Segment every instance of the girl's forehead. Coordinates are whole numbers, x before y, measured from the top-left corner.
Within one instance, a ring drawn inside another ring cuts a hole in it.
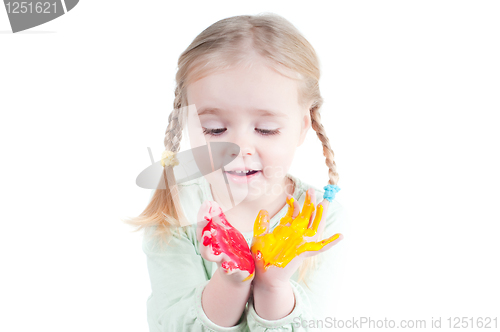
[[[191,64],[187,74],[187,81],[193,80],[194,81],[215,72],[220,72],[228,69],[241,68],[245,68],[251,70],[256,67],[262,66],[267,67],[293,79],[301,79],[302,75],[296,71],[289,68],[276,60],[258,53],[257,50],[250,46],[241,45],[241,49],[234,52],[218,52],[204,56],[200,56]]]
[[[289,107],[298,102],[298,80],[289,78],[273,68],[257,62],[253,67],[242,66],[230,68],[222,71],[211,73],[187,85],[187,95],[188,103],[203,104],[199,106],[222,107],[232,107],[240,104],[255,108],[272,109],[272,108]]]

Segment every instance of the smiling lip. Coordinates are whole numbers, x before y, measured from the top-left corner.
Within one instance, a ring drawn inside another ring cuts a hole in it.
[[[246,183],[253,180],[261,174],[261,171],[259,170],[254,173],[249,175],[237,175],[232,171],[225,171],[225,172],[227,176],[232,182],[237,183]]]

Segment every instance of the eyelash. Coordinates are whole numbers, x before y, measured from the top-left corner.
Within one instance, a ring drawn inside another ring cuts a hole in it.
[[[281,132],[277,129],[273,130],[257,129],[256,129],[259,134],[263,136],[270,136],[279,134]]]
[[[211,129],[203,128],[203,133],[207,135],[214,136],[221,136],[222,133],[226,130],[228,129],[224,128],[221,128]],[[256,131],[262,136],[270,136],[279,134],[280,132],[278,129],[274,130],[257,129],[256,127]],[[221,130],[225,130],[223,131],[221,133]]]

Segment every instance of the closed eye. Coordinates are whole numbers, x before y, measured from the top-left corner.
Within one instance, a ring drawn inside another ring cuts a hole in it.
[[[281,132],[277,129],[273,130],[261,129],[256,128],[255,130],[261,134],[261,135],[266,136],[276,135],[280,133]]]
[[[216,136],[220,136],[223,132],[227,130],[228,129],[224,128],[208,129],[203,127],[203,132],[205,135]]]
[[[212,129],[204,128],[203,126],[203,133],[206,135],[215,136],[219,136],[227,130],[226,128],[218,128]],[[281,132],[277,129],[273,130],[255,128],[255,129],[259,134],[263,136],[267,136],[276,135],[280,133]]]

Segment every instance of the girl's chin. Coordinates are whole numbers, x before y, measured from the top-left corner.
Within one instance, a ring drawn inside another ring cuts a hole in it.
[[[208,180],[212,186],[212,189],[219,193],[219,197],[228,196],[228,190],[230,190],[233,201],[237,204],[244,201],[252,201],[260,198],[264,196],[271,198],[281,193],[279,187],[283,185],[276,183],[272,184],[268,180],[262,173],[262,170],[244,179],[239,178],[235,179],[235,177],[244,177],[241,175],[237,175],[226,173],[227,184],[222,176],[214,177]]]

